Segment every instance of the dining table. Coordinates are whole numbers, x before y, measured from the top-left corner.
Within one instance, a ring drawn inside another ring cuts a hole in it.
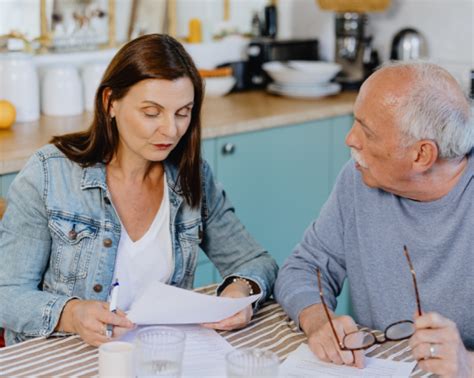
[[[24,376],[51,377],[89,377],[98,375],[98,348],[88,345],[77,335],[57,337],[38,337],[10,346],[0,348],[0,377],[19,377]],[[231,331],[219,331],[217,332],[235,348],[257,348],[274,352],[282,362],[303,343],[307,343],[307,337],[288,316],[279,304],[272,299],[263,303],[256,312],[248,325],[243,329]],[[366,356],[397,361],[410,362],[414,361],[407,339],[402,341],[377,344],[366,350]],[[217,285],[214,284],[195,289],[199,293],[214,295]],[[412,372],[410,377],[426,377],[431,375],[422,370],[416,365]]]

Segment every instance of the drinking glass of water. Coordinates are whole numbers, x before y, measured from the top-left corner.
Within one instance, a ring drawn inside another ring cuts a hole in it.
[[[242,349],[229,352],[226,356],[227,377],[232,378],[246,378],[257,377],[261,378],[264,377],[273,378],[278,376],[279,359],[275,353],[259,349]]]
[[[181,377],[183,356],[185,344],[185,333],[179,329],[168,327],[154,326],[156,327],[148,327],[138,331],[135,341],[136,345],[136,372],[138,377],[163,377],[176,378]]]

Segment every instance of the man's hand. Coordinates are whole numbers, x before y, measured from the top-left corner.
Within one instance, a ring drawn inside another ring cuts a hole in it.
[[[364,356],[363,351],[342,351],[335,338],[329,322],[323,308],[322,304],[315,304],[303,310],[300,315],[300,324],[308,339],[309,347],[318,358],[323,361],[335,363],[339,365],[350,365],[360,368],[364,368]],[[348,316],[343,316],[335,317],[331,314],[333,323],[341,343],[345,335],[358,329],[353,319]]]
[[[231,330],[244,328],[248,324],[251,319],[253,313],[252,306],[250,305],[245,308],[239,312],[230,317],[215,323],[205,323],[201,325],[206,328],[221,330]],[[226,297],[235,298],[246,297],[250,295],[248,287],[239,282],[228,284],[220,295],[222,297]]]
[[[421,316],[415,315],[415,332],[410,341],[413,355],[418,361],[420,368],[426,371],[445,377],[474,377],[474,353],[467,351],[463,343],[455,323],[435,312],[430,312]]]
[[[127,318],[125,313],[119,310],[115,313],[109,312],[109,304],[105,302],[81,300],[74,299],[66,303],[62,313],[56,330],[66,332],[76,333],[89,345],[98,346],[111,340],[106,337],[106,328],[108,324],[113,325],[113,339],[116,339],[134,327],[134,324]]]

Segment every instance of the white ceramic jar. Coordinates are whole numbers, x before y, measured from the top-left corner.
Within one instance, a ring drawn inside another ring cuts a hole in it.
[[[84,65],[82,69],[82,76],[84,92],[84,103],[86,111],[92,112],[94,110],[95,102],[95,98],[96,92],[101,81],[103,75],[107,67],[107,62],[89,62]]]
[[[45,67],[41,85],[41,109],[44,114],[54,116],[72,116],[81,114],[84,110],[82,89],[82,85],[78,71],[76,67],[72,65],[66,65],[62,64]]]
[[[16,122],[28,122],[38,120],[40,116],[39,83],[37,70],[31,55],[26,53],[15,52],[0,54],[0,99],[5,99],[11,102],[16,108]]]

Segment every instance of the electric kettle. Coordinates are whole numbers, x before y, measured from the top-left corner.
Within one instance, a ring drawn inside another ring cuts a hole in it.
[[[415,29],[411,28],[406,28],[401,30],[393,37],[391,49],[391,53],[390,60],[401,60],[403,61],[415,59],[425,59],[428,57],[426,40],[420,32]]]

